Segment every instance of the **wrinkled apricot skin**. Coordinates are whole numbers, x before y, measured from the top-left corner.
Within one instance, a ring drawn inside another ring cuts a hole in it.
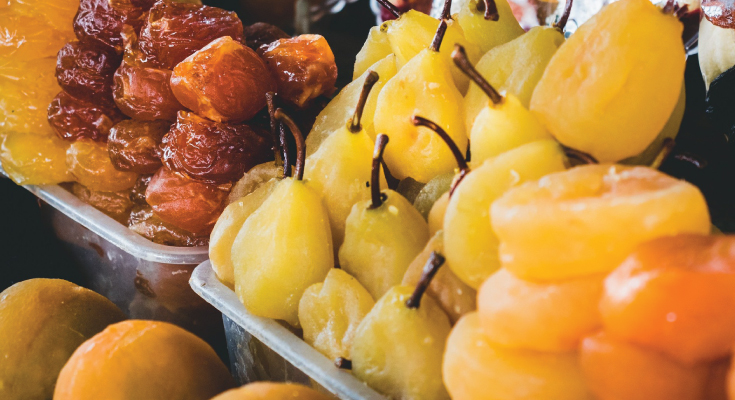
[[[214,185],[198,182],[176,173],[163,166],[154,176],[149,183],[146,193],[146,200],[158,217],[165,222],[195,234],[205,235],[210,232],[223,209],[229,190],[225,190]]]
[[[74,41],[67,44],[59,52],[57,56],[56,73],[57,81],[64,91],[79,99],[97,103],[104,102],[109,105],[113,105],[112,91],[113,77],[122,60],[119,54],[105,47],[92,43],[86,43]]]
[[[605,281],[605,292],[600,303],[600,307],[606,332],[631,342],[663,353],[674,359],[686,364],[710,361],[729,355],[735,342],[735,237],[719,236],[680,235],[651,241],[638,247]]]
[[[158,148],[163,137],[170,129],[170,123],[163,121],[146,121],[126,120],[117,124],[111,129],[108,139],[108,152],[115,168],[122,171],[132,171],[139,174],[154,174],[162,165],[158,153]]]
[[[70,29],[59,30],[47,25],[38,19],[38,15],[24,15],[17,12],[15,6],[0,7],[0,21],[2,21],[2,29],[0,29],[0,63],[32,62],[42,58],[53,57],[59,49],[68,41],[73,39],[73,34]]]
[[[335,84],[337,77],[337,68],[332,50],[324,37],[317,35],[303,35],[287,39],[280,39],[260,48],[259,53],[266,63],[277,83],[279,96],[299,107],[304,107],[310,101],[322,95],[330,95],[335,89]]]
[[[66,164],[69,171],[74,177],[76,181],[87,187],[91,190],[98,191],[112,192],[121,191],[133,187],[137,179],[138,175],[134,173],[116,170],[109,157],[106,144],[87,140],[78,140],[71,144],[66,153]]]
[[[257,51],[261,46],[269,44],[279,39],[289,38],[290,36],[277,26],[262,22],[258,22],[244,27],[243,36],[244,34],[244,44],[252,49]]]
[[[121,34],[124,25],[129,25],[137,32],[143,24],[146,10],[130,1],[120,0],[81,0],[78,11],[74,20],[74,31],[80,40],[94,42],[120,53],[123,49],[123,40]]]
[[[171,90],[170,79],[173,71],[131,64],[124,61],[114,76],[113,96],[116,104],[123,113],[129,117],[141,120],[174,120],[178,111],[183,109]]]
[[[243,28],[242,23],[235,13],[214,7],[191,4],[176,3],[169,1],[159,1],[150,10],[145,24],[140,32],[140,49],[149,61],[159,68],[171,70],[179,63],[217,38],[228,36],[237,41],[243,41]]]
[[[86,187],[78,183],[73,183],[71,189],[72,193],[82,201],[94,207],[122,224],[127,224],[133,204],[130,198],[130,190],[125,190],[117,192],[109,192],[93,191]]]
[[[25,133],[9,132],[2,140],[2,145],[0,149],[0,161],[4,170],[14,182],[20,185],[36,185],[55,184],[70,181],[74,179],[68,171],[65,159],[69,144],[53,135],[30,135]]]
[[[199,115],[217,122],[239,122],[250,119],[266,105],[265,93],[277,89],[263,61],[254,51],[229,37],[223,37],[212,42],[177,65],[174,69],[171,78],[171,89],[179,102]]]
[[[115,106],[101,106],[97,104],[80,100],[65,92],[60,92],[48,107],[48,121],[60,138],[72,141],[80,139],[88,139],[103,142],[107,141],[110,130],[117,122],[121,121],[124,117]]]
[[[205,235],[199,236],[170,224],[163,221],[155,214],[151,207],[150,206],[136,207],[131,211],[127,226],[133,231],[157,244],[182,247],[207,246],[209,242],[209,237]]]
[[[163,138],[161,145],[161,160],[170,170],[181,173],[193,179],[210,183],[230,183],[240,179],[247,170],[265,161],[272,156],[270,139],[266,139],[267,133],[255,131],[247,125],[241,124],[237,125],[210,121],[188,112],[180,112],[177,121]]]
[[[6,7],[11,7],[18,14],[41,19],[57,30],[73,32],[70,23],[74,18],[79,6],[79,0],[36,0],[32,1],[18,0],[5,1]]]

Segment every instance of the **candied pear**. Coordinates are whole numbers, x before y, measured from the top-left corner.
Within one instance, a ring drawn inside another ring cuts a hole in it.
[[[395,191],[389,190],[380,191],[380,165],[383,153],[389,137],[381,134],[377,138],[371,178],[371,200],[361,201],[355,204],[346,220],[345,237],[344,242],[339,251],[339,263],[342,268],[353,276],[377,299],[392,287],[400,283],[410,263],[421,251],[429,239],[428,227],[425,220],[407,200]]]
[[[294,177],[287,177],[277,183],[269,197],[244,222],[233,243],[231,255],[234,269],[235,292],[248,310],[258,316],[284,320],[294,327],[298,326],[298,304],[303,293],[310,285],[323,281],[329,271],[335,264],[328,215],[320,196],[303,178],[305,152],[303,139],[295,123],[279,109],[274,115],[289,127],[296,139],[298,154]]]
[[[359,325],[355,334],[352,351],[352,371],[355,376],[365,382],[371,387],[392,399],[403,400],[448,400],[449,396],[442,382],[442,360],[446,339],[451,329],[449,319],[433,298],[423,295],[433,276],[444,261],[443,257],[434,253],[427,264],[420,284],[415,288],[402,285],[392,287],[376,304]]]
[[[389,56],[393,52],[387,32],[388,28],[393,20],[383,22],[380,26],[373,26],[369,32],[368,37],[356,57],[353,72],[353,80],[357,80],[357,78],[361,76],[372,66],[379,61]]]
[[[429,212],[428,221],[430,234],[433,236],[438,231],[443,229],[444,219],[449,201],[450,194],[446,192],[436,201]]]
[[[508,42],[524,34],[524,30],[517,21],[507,0],[464,0],[459,2],[460,10],[456,18],[467,40],[479,47],[481,54],[484,54],[491,49]]]
[[[414,201],[414,205],[421,214],[428,220],[430,212],[433,207],[435,202],[446,193],[449,191],[451,185],[455,175],[454,171],[439,175],[428,182],[419,192]]]
[[[353,277],[341,269],[331,269],[323,283],[317,283],[309,287],[304,293],[299,303],[299,321],[303,330],[304,340],[330,359],[335,360],[340,357],[347,359],[351,359],[351,350],[355,332],[360,323],[376,303],[365,288]]]

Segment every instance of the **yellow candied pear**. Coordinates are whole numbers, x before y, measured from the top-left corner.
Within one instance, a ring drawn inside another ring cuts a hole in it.
[[[231,256],[234,268],[235,292],[248,311],[258,316],[284,320],[292,326],[298,326],[298,304],[303,293],[310,285],[323,281],[334,264],[331,234],[327,212],[319,195],[303,178],[305,156],[304,141],[296,124],[278,108],[274,115],[288,126],[296,139],[298,153],[293,177],[286,177],[278,182],[272,192],[262,204],[243,224],[233,243]]]
[[[388,28],[392,24],[393,20],[383,22],[380,26],[375,26],[370,29],[368,36],[363,46],[356,56],[353,72],[353,80],[357,80],[361,76],[377,62],[384,59],[393,52],[387,33]]]
[[[423,295],[433,276],[445,260],[435,252],[429,259],[420,283],[415,287],[400,285],[392,287],[376,304],[359,325],[355,334],[352,351],[352,373],[372,388],[392,399],[399,400],[449,400],[449,396],[442,382],[442,360],[446,339],[451,329],[449,319],[437,303],[429,296]]]
[[[356,278],[368,291],[376,299],[381,297],[392,287],[400,283],[410,263],[421,251],[429,239],[428,227],[425,220],[411,204],[397,192],[390,190],[380,191],[380,164],[384,150],[389,138],[382,134],[377,137],[373,159],[371,185],[371,200],[362,201],[355,204],[346,221],[345,240],[338,253],[340,267]]]
[[[440,196],[437,200],[432,207],[429,213],[428,220],[430,235],[434,235],[438,231],[443,229],[444,219],[449,201],[449,193],[447,192]]]
[[[491,213],[492,226],[500,243],[500,258],[504,267],[521,279],[541,281],[557,281],[611,271],[620,264],[637,245],[655,238],[683,233],[709,234],[711,224],[705,199],[697,187],[650,168],[602,164],[579,166],[566,171],[552,174],[512,189],[492,204]]]
[[[556,139],[566,146],[585,152],[603,162],[613,162],[639,154],[647,148],[666,124],[678,100],[685,66],[685,52],[681,37],[683,25],[676,17],[660,9],[647,0],[623,0],[608,5],[581,26],[560,48],[549,63],[534,92],[530,107]]]
[[[20,185],[37,185],[56,184],[64,182],[73,181],[74,177],[69,172],[66,162],[66,153],[70,143],[58,138],[55,134],[41,135],[35,135],[18,132],[10,132],[3,138],[0,148],[0,162],[4,170],[13,181]]]
[[[323,283],[315,283],[305,291],[299,303],[299,321],[303,331],[304,340],[323,354],[333,360],[340,358],[351,359],[351,352],[354,335],[359,324],[373,307],[375,302],[365,288],[353,277],[343,270],[339,269],[331,269]]]
[[[517,21],[507,0],[463,0],[458,2],[459,14],[455,17],[468,41],[478,46],[482,55],[493,48],[508,42],[524,34],[524,30]]]
[[[449,191],[450,187],[455,175],[454,170],[437,176],[429,181],[418,193],[414,201],[414,207],[428,220],[430,212],[437,200]]]
[[[341,128],[331,134],[322,142],[317,151],[311,154],[307,159],[304,175],[311,187],[321,194],[329,216],[334,248],[336,253],[344,240],[345,224],[354,204],[370,198],[370,192],[366,188],[371,178],[371,172],[370,167],[374,143],[362,127],[361,120],[366,102],[373,87],[379,79],[379,75],[370,69],[367,74],[354,114],[349,120],[345,120]]]
[[[306,139],[307,156],[316,152],[326,137],[344,127],[346,122],[352,117],[355,105],[359,100],[366,79],[368,75],[366,70],[361,76],[343,88],[318,115],[312,129]],[[365,105],[361,120],[363,128],[371,138],[375,138],[376,134],[373,125],[379,94],[385,85],[397,72],[395,60],[395,56],[391,54],[372,65],[370,69],[379,75],[379,79],[373,87]]]
[[[449,66],[444,59],[436,50],[441,42],[446,24],[443,20],[431,48],[422,51],[408,62],[385,86],[380,94],[375,114],[375,132],[386,132],[390,135],[392,144],[386,151],[385,160],[392,174],[399,179],[410,177],[419,182],[425,183],[438,175],[454,171],[454,162],[451,153],[437,136],[427,128],[412,125],[412,115],[419,114],[430,118],[436,123],[444,128],[463,153],[467,146],[467,139],[463,119],[463,103],[462,96],[452,82]]]
[[[453,399],[474,400],[591,400],[595,398],[588,392],[579,363],[577,354],[573,352],[561,353],[552,353],[506,348],[491,341],[483,332],[478,314],[474,312],[466,315],[455,325],[447,341],[443,366],[443,376],[446,387]]]
[[[274,179],[283,177],[283,167],[278,165],[275,161],[269,161],[255,166],[245,173],[243,177],[234,184],[228,196],[227,203],[228,205],[238,201],[242,198],[252,193],[265,184]]]

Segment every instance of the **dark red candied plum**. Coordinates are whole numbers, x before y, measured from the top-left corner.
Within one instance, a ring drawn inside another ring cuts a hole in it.
[[[137,33],[143,24],[147,13],[146,2],[130,0],[81,0],[78,11],[73,22],[74,31],[79,40],[85,42],[93,42],[109,48],[121,54],[123,49],[123,40],[121,34],[124,25],[130,25]]]
[[[180,112],[177,121],[163,139],[161,146],[161,159],[165,166],[172,170],[183,174],[193,179],[215,184],[230,183],[241,178],[245,172],[254,166],[267,161],[273,158],[272,145],[268,132],[256,130],[245,124],[233,124],[213,122],[189,112]]]
[[[143,205],[148,206],[148,205],[145,199],[145,193],[153,175],[142,175],[138,177],[138,178],[134,186],[130,190],[130,199],[134,204],[139,205]]]
[[[225,36],[229,36],[238,41],[243,41],[243,27],[242,23],[235,13],[218,8],[192,4],[176,3],[168,1],[159,1],[150,10],[148,18],[140,33],[140,48],[147,58],[159,68],[172,69],[180,62],[215,39]]]
[[[128,220],[128,225],[131,230],[150,240],[155,243],[171,246],[185,247],[200,246],[206,246],[209,242],[209,235],[196,235],[192,233],[165,222],[158,217],[149,206],[138,206],[133,209]]]
[[[261,46],[269,44],[279,39],[289,38],[289,35],[278,27],[264,22],[260,22],[244,27],[244,43],[253,50],[258,50]]]
[[[64,139],[73,141],[82,138],[103,142],[107,140],[110,130],[115,124],[124,119],[124,117],[115,106],[106,106],[77,99],[62,90],[52,101],[48,109],[48,119],[49,123],[59,136]]]
[[[57,55],[56,76],[60,87],[68,93],[80,99],[92,102],[103,102],[109,105],[114,105],[112,94],[113,75],[122,61],[122,57],[114,51],[95,43],[74,41],[64,46]]]
[[[322,95],[330,95],[335,89],[335,84],[337,77],[337,68],[332,51],[324,36],[307,34],[287,39],[280,39],[266,46],[261,47],[258,52],[263,58],[277,83],[279,96],[299,107],[304,107],[312,100]]]
[[[196,181],[163,167],[154,175],[149,184],[146,193],[146,200],[156,214],[162,221],[198,235],[205,235],[210,233],[217,219],[223,210],[231,185],[218,186]]]
[[[118,170],[135,172],[139,174],[154,174],[162,165],[158,154],[158,148],[164,135],[169,131],[171,123],[164,121],[149,121],[127,120],[115,125],[110,131],[108,142],[108,151],[113,164]]]
[[[91,205],[122,224],[126,224],[128,220],[133,204],[130,198],[130,189],[117,192],[110,192],[94,191],[80,184],[75,182],[72,186],[71,190],[73,194],[85,203]]]

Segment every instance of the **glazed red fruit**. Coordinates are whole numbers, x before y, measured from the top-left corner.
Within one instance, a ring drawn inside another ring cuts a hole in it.
[[[94,42],[114,50],[120,54],[123,49],[123,40],[121,34],[124,25],[130,25],[137,33],[143,24],[147,9],[146,2],[126,0],[81,0],[78,11],[73,22],[74,31],[79,40],[85,42]]]
[[[261,46],[269,44],[279,39],[289,38],[290,36],[277,26],[262,22],[260,22],[244,27],[244,43],[253,50],[258,50]]]
[[[243,27],[242,23],[235,13],[218,8],[192,4],[178,3],[170,1],[159,1],[150,10],[147,20],[140,33],[140,48],[147,58],[159,68],[172,69],[180,62],[215,39],[225,36],[229,36],[238,41],[243,41]]]
[[[59,85],[64,91],[80,99],[93,102],[104,102],[110,105],[114,105],[112,94],[113,75],[120,64],[122,59],[120,55],[111,50],[96,43],[73,41],[64,46],[57,55],[56,75]]]
[[[145,197],[145,193],[153,175],[140,175],[135,184],[131,189],[130,194],[130,199],[134,204],[148,206]]]
[[[174,226],[163,221],[157,216],[149,206],[135,207],[130,214],[128,221],[128,227],[133,231],[150,240],[155,243],[172,246],[186,247],[197,246],[206,246],[209,242],[209,235],[197,235]]]
[[[73,141],[82,138],[103,142],[107,140],[110,130],[115,124],[125,118],[116,107],[96,105],[101,103],[93,103],[80,100],[62,91],[52,100],[48,110],[48,121],[60,138]]]
[[[322,36],[307,34],[292,38],[278,40],[260,48],[259,52],[276,80],[279,96],[300,107],[304,107],[311,100],[323,95],[330,95],[335,89],[335,84],[337,77],[337,68],[332,50],[326,40]]]
[[[169,131],[171,124],[166,121],[149,121],[127,120],[115,125],[110,131],[108,142],[108,151],[113,164],[118,170],[135,172],[139,174],[154,174],[162,165],[157,153],[158,147],[165,134]]]
[[[239,122],[250,119],[267,104],[265,94],[277,88],[261,58],[251,49],[229,37],[224,37],[215,40],[176,66],[171,79],[172,90],[179,102],[199,115],[218,122]]]
[[[198,235],[202,235],[210,233],[213,226],[224,208],[226,199],[229,191],[217,186],[196,181],[163,167],[154,175],[149,184],[146,193],[146,200],[156,214],[162,221]]]
[[[267,137],[269,133],[256,131],[247,125],[214,122],[200,117],[190,112],[180,112],[177,121],[163,139],[161,146],[161,159],[165,166],[174,171],[184,174],[193,179],[217,184],[234,182],[239,179],[251,168],[272,158],[272,143]]]

